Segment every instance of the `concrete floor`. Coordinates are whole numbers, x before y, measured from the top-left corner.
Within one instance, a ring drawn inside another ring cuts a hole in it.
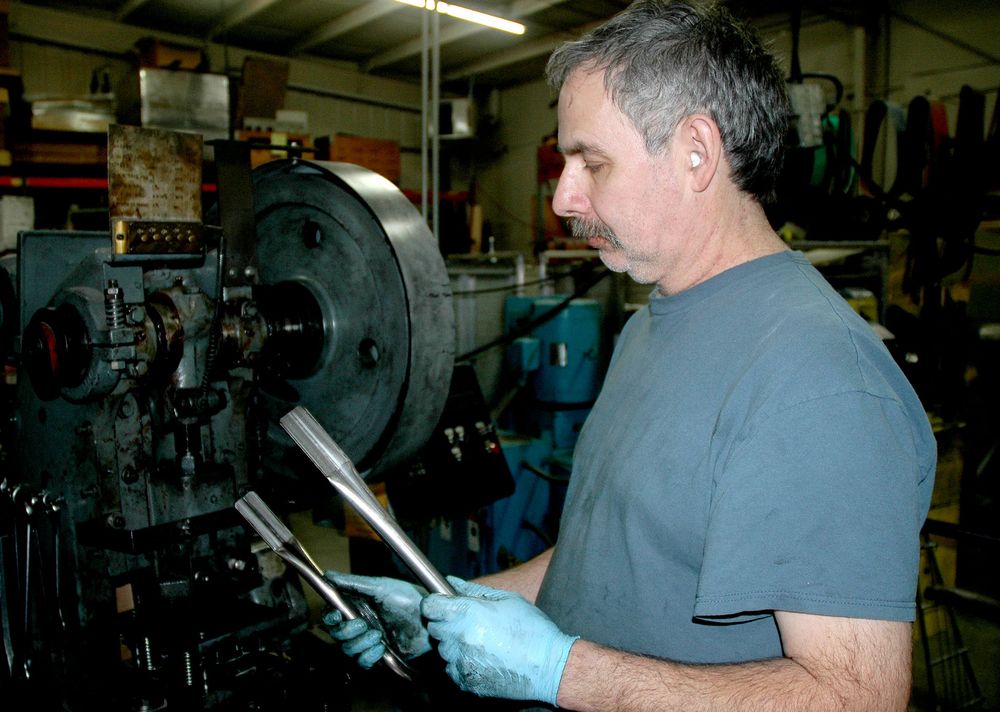
[[[1000,624],[987,621],[957,611],[955,615],[960,639],[967,652],[966,658],[972,669],[972,676],[979,688],[982,700],[980,704],[969,709],[1000,711]],[[922,644],[918,641],[913,648],[913,694],[910,706],[911,712],[932,712],[936,709],[948,710],[961,709],[961,702],[973,699],[970,675],[965,671],[961,654],[949,663],[934,666],[934,679],[941,707],[935,707],[929,693],[925,657]],[[932,638],[930,648],[934,657],[960,650],[957,641],[946,632]]]

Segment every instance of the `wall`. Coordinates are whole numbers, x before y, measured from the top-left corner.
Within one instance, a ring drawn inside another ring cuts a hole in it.
[[[501,160],[480,168],[477,195],[496,238],[497,249],[520,251],[530,255],[535,217],[534,201],[537,194],[536,173],[536,152],[544,137],[555,133],[557,125],[555,109],[548,107],[553,98],[544,82],[540,81],[522,85],[500,93],[497,106],[500,119],[498,141],[506,148]]]
[[[835,74],[845,86],[844,106],[851,109],[855,127],[863,126],[863,112],[873,98],[886,98],[905,106],[914,96],[922,95],[946,102],[953,128],[957,110],[959,89],[966,83],[987,95],[987,122],[992,113],[1000,83],[1000,63],[980,56],[985,52],[998,56],[996,37],[1000,29],[1000,3],[969,0],[906,0],[894,4],[896,16],[888,22],[888,31],[866,35],[863,29],[832,20],[807,19],[803,24],[800,40],[800,61],[803,71]],[[500,127],[508,152],[499,163],[479,172],[486,215],[496,228],[498,248],[529,251],[532,241],[533,200],[536,194],[534,152],[543,137],[551,133],[556,125],[556,110],[547,106],[552,98],[542,80],[501,92]],[[771,17],[758,22],[761,32],[786,69],[790,68],[792,38],[788,19]],[[979,54],[933,33],[943,33],[980,50]],[[930,27],[931,31],[914,26],[910,19]]]
[[[1000,76],[1000,43],[996,40],[1000,29],[1000,3],[971,0],[948,0],[942,3],[931,0],[909,0],[901,5],[891,26],[890,76],[887,98],[904,104],[915,96],[922,95],[942,101],[948,106],[952,129],[958,106],[958,93],[963,83],[987,94],[987,122],[995,106]],[[933,33],[941,33],[972,47],[964,48]],[[911,20],[923,26],[915,26]]]

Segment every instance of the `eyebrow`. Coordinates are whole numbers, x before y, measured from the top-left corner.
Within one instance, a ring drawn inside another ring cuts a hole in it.
[[[576,155],[582,153],[586,153],[601,157],[607,157],[607,153],[602,149],[592,144],[581,142],[576,142],[566,146],[559,145],[557,150],[564,155]]]

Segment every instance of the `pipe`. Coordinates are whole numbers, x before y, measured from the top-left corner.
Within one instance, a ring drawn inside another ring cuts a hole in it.
[[[429,591],[447,595],[455,595],[456,591],[406,535],[392,516],[380,504],[359,474],[351,461],[306,408],[298,406],[281,418],[280,424],[300,448],[334,487],[357,511],[374,530],[381,536]]]

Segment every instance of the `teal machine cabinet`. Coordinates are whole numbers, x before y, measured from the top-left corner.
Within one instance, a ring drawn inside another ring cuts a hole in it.
[[[572,453],[581,427],[597,395],[603,375],[601,352],[601,308],[596,300],[549,296],[511,296],[505,303],[505,327],[509,334],[524,333],[508,346],[507,367],[522,387],[501,425],[505,430],[502,446],[516,484],[513,495],[494,504],[491,511],[493,527],[491,560],[500,568],[526,560],[542,552],[553,543],[572,464]]]

